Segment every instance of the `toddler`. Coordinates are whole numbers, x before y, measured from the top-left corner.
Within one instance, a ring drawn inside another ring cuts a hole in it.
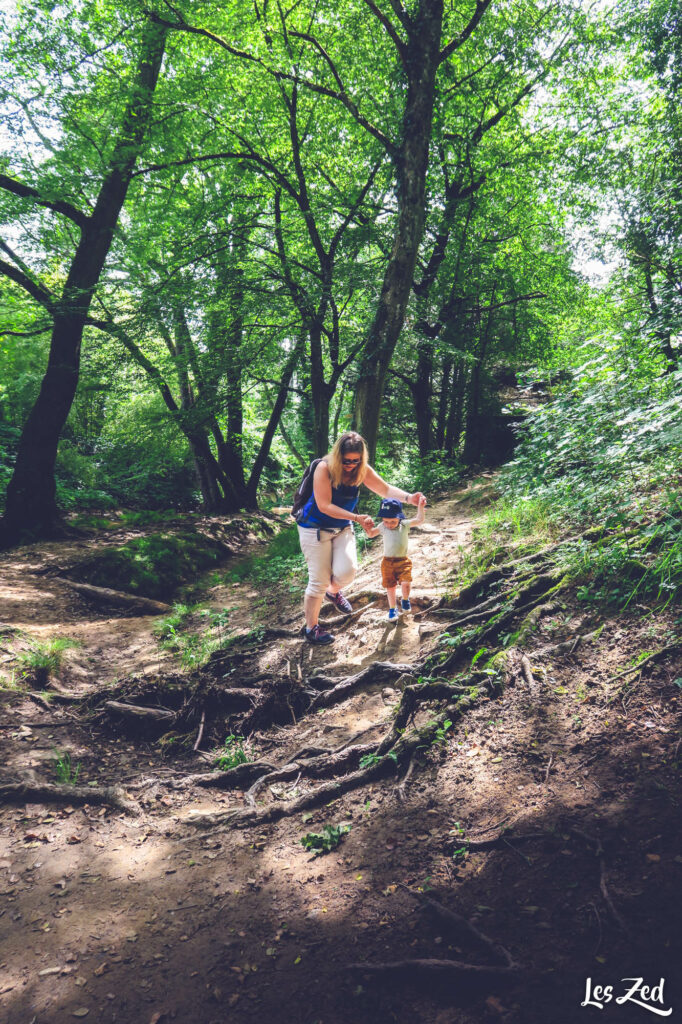
[[[377,526],[366,532],[369,537],[383,535],[384,557],[381,564],[382,585],[386,588],[389,608],[388,621],[397,622],[400,610],[396,606],[398,583],[401,588],[401,597],[400,612],[409,612],[411,608],[409,597],[412,578],[411,574],[412,562],[407,556],[409,532],[410,526],[424,523],[426,499],[422,497],[419,502],[417,516],[407,521],[403,512],[401,502],[395,499],[386,499],[382,501],[378,515],[381,521]]]

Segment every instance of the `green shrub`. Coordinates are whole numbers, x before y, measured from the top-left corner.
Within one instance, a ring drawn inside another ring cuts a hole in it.
[[[348,834],[351,830],[351,824],[342,824],[337,826],[329,825],[324,825],[321,833],[310,832],[301,838],[300,842],[308,852],[313,850],[315,857],[331,851],[339,845],[344,835]]]
[[[670,471],[682,461],[682,371],[662,374],[659,360],[644,349],[627,356],[615,342],[573,372],[571,382],[557,390],[551,403],[533,412],[524,426],[516,458],[502,470],[500,484],[505,499],[489,517],[496,517],[498,529],[506,526],[508,533],[540,528],[544,519],[546,534],[563,527],[580,532],[593,523],[605,527],[605,536],[599,540],[580,540],[562,545],[558,557],[569,575],[581,584],[577,595],[584,601],[604,601],[623,607],[643,597],[666,603],[678,600],[682,591],[682,498]]]
[[[570,383],[556,391],[551,403],[535,411],[525,422],[515,459],[503,469],[499,483],[504,494],[515,503],[543,502],[550,520],[584,526],[595,521],[610,527],[629,519],[642,494],[668,481],[671,466],[679,465],[682,454],[682,371],[662,376],[655,361],[625,359],[614,344],[576,370]]]

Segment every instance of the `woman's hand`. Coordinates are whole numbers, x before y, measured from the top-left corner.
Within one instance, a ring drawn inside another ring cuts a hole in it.
[[[355,521],[361,525],[363,529],[367,532],[374,528],[374,522],[371,516],[366,514],[359,514]]]
[[[408,495],[407,503],[417,506],[426,505],[427,500],[425,496],[422,492],[415,492]]]

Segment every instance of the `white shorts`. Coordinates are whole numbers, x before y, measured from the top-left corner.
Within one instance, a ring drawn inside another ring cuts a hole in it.
[[[316,528],[306,528],[298,526],[301,548],[308,566],[309,582],[305,592],[306,596],[323,596],[332,581],[340,587],[348,586],[354,579],[357,568],[357,555],[355,535],[351,525],[335,533],[320,530],[319,541]]]

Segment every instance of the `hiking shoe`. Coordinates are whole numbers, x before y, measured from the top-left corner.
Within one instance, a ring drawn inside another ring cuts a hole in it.
[[[324,596],[334,604],[336,608],[344,614],[351,614],[352,610],[352,606],[341,592],[334,594],[327,592]]]
[[[397,608],[389,608],[388,615],[388,622],[397,622],[399,618],[399,614]]]
[[[411,612],[411,603],[409,599],[401,599],[401,612]]]
[[[317,624],[309,630],[306,626],[305,634],[305,638],[308,643],[314,644],[325,645],[334,642],[334,636],[325,630],[318,624]]]

